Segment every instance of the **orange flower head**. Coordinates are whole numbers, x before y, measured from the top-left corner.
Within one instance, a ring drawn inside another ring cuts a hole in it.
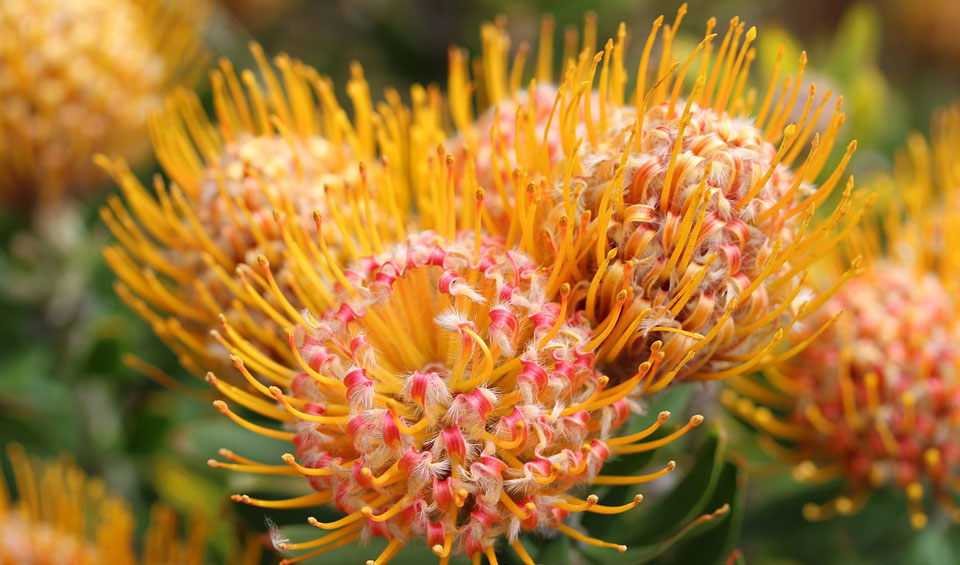
[[[840,185],[855,142],[820,185],[816,185],[844,119],[839,98],[823,132],[814,132],[831,96],[810,90],[799,116],[791,115],[798,97],[806,60],[802,55],[797,73],[782,73],[780,64],[762,99],[746,87],[756,31],[734,18],[722,38],[714,33],[715,19],[709,20],[704,40],[684,59],[676,59],[672,49],[675,32],[686,10],[683,6],[670,26],[658,17],[644,45],[635,94],[626,97],[625,27],[597,53],[594,21],[588,17],[581,48],[574,33],[566,35],[563,73],[552,82],[552,20],[546,19],[534,79],[525,90],[520,83],[527,50],[521,45],[512,64],[507,61],[509,42],[502,19],[483,28],[483,58],[474,68],[483,70],[470,88],[463,51],[451,50],[450,110],[458,131],[449,143],[461,160],[455,181],[467,195],[478,185],[490,194],[481,213],[485,229],[531,255],[549,275],[546,296],[554,298],[563,284],[571,284],[571,304],[582,310],[604,340],[597,352],[598,361],[616,381],[629,375],[657,342],[662,344],[661,374],[647,385],[649,393],[661,389],[674,379],[716,380],[746,373],[769,362],[787,330],[826,298],[810,296],[806,307],[797,299],[807,269],[862,213],[866,199],[852,191],[851,177],[837,205],[818,221],[812,215]],[[474,122],[470,94],[494,107]],[[438,167],[422,167],[423,183],[438,182]],[[660,36],[660,60],[650,56]]]
[[[391,540],[381,556],[367,563],[386,564],[404,545],[423,539],[445,563],[452,552],[462,551],[475,559],[493,554],[496,541],[505,536],[523,563],[533,563],[516,536],[523,530],[558,531],[589,544],[625,550],[623,546],[591,538],[563,522],[570,512],[620,513],[633,507],[643,498],[618,507],[599,505],[597,497],[577,498],[573,491],[582,485],[641,484],[673,470],[673,462],[652,474],[633,476],[602,476],[603,463],[613,454],[649,451],[667,443],[703,421],[698,415],[674,433],[657,440],[642,442],[670,416],[663,412],[646,431],[623,437],[612,436],[631,411],[629,395],[661,359],[655,354],[627,381],[615,387],[593,367],[598,341],[580,317],[569,310],[569,287],[561,288],[559,303],[544,299],[545,280],[527,254],[502,248],[502,242],[466,231],[450,239],[429,231],[407,237],[405,242],[337,273],[339,305],[317,313],[285,308],[298,324],[285,334],[297,363],[280,368],[269,364],[234,331],[231,346],[237,368],[261,396],[253,396],[210,376],[211,382],[232,401],[288,424],[286,430],[267,428],[244,419],[220,400],[216,407],[243,427],[292,443],[293,453],[283,456],[289,467],[266,465],[227,454],[235,463],[212,461],[210,465],[244,471],[304,476],[317,492],[281,502],[236,495],[234,500],[268,508],[301,508],[330,503],[346,515],[333,523],[309,522],[328,534],[313,541],[281,545],[280,550],[312,550],[285,561],[290,564],[372,534]]]

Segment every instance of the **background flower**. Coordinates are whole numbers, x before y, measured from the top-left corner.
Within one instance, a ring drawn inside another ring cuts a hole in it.
[[[195,73],[206,10],[204,3],[188,3],[177,0],[136,0],[112,2],[93,0],[6,1],[0,9],[0,33],[6,38],[0,56],[3,71],[0,75],[0,196],[6,206],[31,207],[54,204],[63,194],[81,192],[102,185],[103,178],[90,159],[96,151],[140,159],[145,148],[144,135],[149,113],[160,105],[164,92]]]
[[[792,472],[796,480],[818,482],[840,479],[842,494],[821,505],[809,503],[802,510],[807,519],[818,520],[858,513],[877,489],[891,485],[905,491],[911,526],[923,529],[929,522],[928,500],[935,500],[951,520],[960,520],[954,497],[960,454],[954,442],[960,406],[960,328],[955,291],[957,284],[957,213],[956,140],[960,130],[960,111],[953,109],[936,115],[930,143],[915,135],[901,154],[893,181],[898,195],[882,217],[887,239],[885,246],[876,230],[867,229],[849,244],[854,252],[865,253],[866,266],[814,316],[839,318],[837,324],[793,359],[774,366],[763,378],[736,380],[722,398],[732,410],[786,446],[774,449],[795,465]],[[795,343],[811,338],[809,329],[792,336]],[[823,278],[828,285],[838,274]]]
[[[209,525],[195,516],[184,536],[179,535],[178,515],[171,508],[157,505],[153,508],[142,548],[138,549],[136,540],[137,524],[125,499],[106,492],[102,480],[87,477],[66,454],[56,461],[43,461],[28,457],[20,444],[7,444],[6,450],[14,479],[11,492],[0,478],[0,557],[11,563],[66,563],[89,564],[108,562],[122,565],[140,563],[182,563],[186,565],[207,563],[206,549]],[[261,549],[252,537],[250,543],[238,545],[230,562],[248,565],[259,562]]]

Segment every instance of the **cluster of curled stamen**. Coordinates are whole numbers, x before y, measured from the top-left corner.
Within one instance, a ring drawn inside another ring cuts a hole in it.
[[[814,183],[826,166],[844,118],[841,98],[824,114],[832,93],[819,93],[811,86],[798,116],[792,121],[804,78],[806,55],[801,56],[799,70],[781,79],[782,50],[769,85],[761,100],[746,88],[756,32],[734,17],[722,39],[714,31],[716,20],[709,20],[704,38],[685,60],[674,60],[671,50],[685,7],[670,26],[657,19],[645,43],[634,96],[625,94],[624,27],[597,52],[590,18],[581,49],[574,36],[566,35],[562,73],[554,83],[549,45],[540,44],[535,79],[527,86],[519,81],[528,49],[521,45],[513,62],[508,61],[509,39],[501,21],[483,27],[482,73],[471,84],[462,51],[451,50],[450,107],[456,134],[449,142],[457,159],[452,166],[423,167],[417,184],[453,183],[468,189],[478,184],[491,194],[483,211],[488,231],[529,254],[552,273],[546,295],[554,299],[563,283],[571,284],[571,302],[606,339],[597,353],[600,365],[616,380],[650,354],[652,343],[662,344],[664,377],[642,392],[655,393],[675,379],[720,381],[776,363],[783,335],[830,297],[806,285],[806,271],[859,220],[869,199],[853,190],[852,176],[843,182],[844,170],[855,149],[855,141],[819,186]],[[839,203],[819,222],[812,215],[841,187]],[[472,96],[491,106],[475,120],[471,119]],[[661,36],[663,52],[658,62],[650,53]],[[692,89],[684,78],[698,68]],[[647,73],[655,68],[655,81],[647,82]],[[552,23],[546,20],[544,33],[552,33]]]
[[[521,530],[557,530],[581,542],[625,551],[624,546],[592,538],[563,523],[569,512],[621,513],[639,504],[642,496],[623,506],[603,506],[595,494],[579,499],[570,493],[578,485],[627,485],[644,483],[674,470],[674,462],[654,473],[632,476],[604,476],[600,471],[610,455],[643,452],[663,446],[703,421],[698,415],[670,435],[643,442],[669,418],[666,411],[639,433],[618,437],[613,434],[631,412],[629,393],[656,370],[660,354],[640,364],[631,378],[616,386],[594,368],[597,337],[569,311],[568,289],[562,290],[560,304],[543,299],[543,278],[526,254],[504,250],[499,242],[463,231],[452,241],[432,232],[422,232],[390,251],[342,272],[341,305],[318,316],[292,311],[301,321],[287,336],[299,366],[286,389],[254,385],[282,408],[281,419],[291,422],[295,452],[284,456],[283,474],[292,470],[308,478],[316,493],[284,501],[268,501],[237,495],[235,500],[265,507],[300,507],[331,503],[346,515],[330,524],[309,519],[315,527],[333,532],[310,542],[284,544],[282,550],[313,550],[287,560],[289,564],[372,534],[391,541],[374,563],[387,563],[406,543],[423,538],[444,562],[457,547],[476,559],[485,554],[495,564],[494,543],[504,536],[524,563],[533,563],[517,538]],[[254,351],[243,355],[244,344],[236,341],[237,366],[255,382],[247,368],[264,365]],[[236,462],[211,464],[256,472],[265,467],[234,457]],[[220,409],[249,428],[257,426],[240,418],[221,402]],[[218,382],[239,404],[248,399]]]
[[[799,328],[789,338],[799,352],[794,359],[783,359],[760,375],[731,380],[721,399],[737,414],[763,432],[774,454],[793,465],[793,477],[804,482],[838,481],[844,490],[823,504],[809,503],[802,511],[812,521],[858,512],[878,489],[891,484],[905,492],[911,525],[920,529],[928,523],[927,499],[934,499],[950,519],[960,521],[956,497],[960,483],[960,449],[955,440],[960,422],[960,302],[956,301],[959,229],[956,140],[960,139],[960,113],[954,108],[935,117],[932,144],[915,135],[896,165],[897,200],[884,217],[884,237],[870,224],[854,240],[854,248],[867,258],[855,261],[854,277],[815,313],[813,327]],[[828,284],[839,285],[845,277],[828,269]],[[878,246],[886,238],[886,249]]]
[[[848,283],[818,316],[822,317],[844,311],[837,325],[807,347],[793,363],[778,365],[776,374],[766,380],[775,386],[758,407],[750,397],[737,398],[729,391],[726,399],[731,408],[771,436],[792,446],[785,454],[794,464],[793,477],[802,482],[822,482],[841,478],[845,490],[826,504],[807,504],[803,511],[807,519],[816,520],[859,512],[874,491],[887,484],[901,488],[907,495],[912,526],[922,529],[929,519],[923,505],[925,491],[936,499],[952,519],[960,520],[960,512],[954,500],[960,451],[953,440],[960,424],[956,415],[960,409],[960,384],[957,373],[960,362],[959,328],[952,319],[953,299],[935,276],[916,277],[901,265],[886,263],[871,267],[869,273]]]

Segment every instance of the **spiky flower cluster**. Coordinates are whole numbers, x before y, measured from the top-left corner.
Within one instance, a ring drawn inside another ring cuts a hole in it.
[[[138,553],[134,545],[135,521],[124,499],[107,494],[101,481],[89,478],[66,457],[52,463],[29,459],[19,445],[11,444],[6,448],[15,478],[16,498],[12,500],[0,472],[0,560],[4,563],[41,563],[91,565],[110,562],[120,565],[133,565],[137,563],[179,563],[190,565],[205,563],[205,524],[194,520],[189,537],[181,540],[176,532],[176,514],[168,508],[158,506],[154,509],[144,548]]]
[[[90,154],[99,151],[135,157],[145,149],[140,141],[145,132],[149,113],[161,104],[163,95],[193,65],[204,18],[204,4],[162,0],[10,0],[0,5],[0,35],[5,39],[0,58],[0,202],[25,208],[53,203],[63,192],[87,190],[102,180],[90,162]]]
[[[676,378],[717,380],[744,373],[770,362],[785,330],[827,298],[813,296],[806,307],[795,299],[803,287],[804,270],[839,238],[835,229],[845,218],[852,225],[863,210],[863,198],[853,194],[851,177],[839,205],[819,225],[810,226],[813,210],[824,202],[839,184],[855,142],[820,187],[811,184],[826,163],[843,116],[839,101],[822,135],[813,132],[830,94],[818,98],[812,86],[798,121],[788,124],[803,78],[804,56],[798,72],[779,83],[779,64],[754,120],[755,95],[744,92],[755,33],[734,18],[713,57],[714,20],[708,21],[706,37],[684,62],[672,60],[671,43],[685,9],[681,9],[675,22],[667,27],[655,81],[647,89],[647,71],[662,19],[656,21],[644,47],[637,90],[631,101],[625,100],[624,27],[595,57],[589,44],[595,34],[590,27],[584,31],[584,48],[577,57],[572,48],[559,87],[534,84],[524,92],[516,79],[526,54],[522,47],[507,77],[507,38],[501,24],[486,27],[483,58],[485,99],[500,105],[477,126],[462,124],[468,102],[463,56],[451,56],[451,109],[460,131],[452,144],[465,154],[466,171],[457,178],[465,187],[491,181],[499,197],[490,198],[509,220],[503,224],[491,213],[490,230],[533,256],[544,269],[553,271],[546,295],[553,298],[563,283],[572,285],[571,299],[604,338],[597,358],[615,379],[623,369],[627,375],[647,356],[653,343],[663,343],[663,377],[650,385],[652,393]],[[695,62],[700,69],[692,90],[684,86],[686,72]],[[538,61],[538,81],[551,80]],[[556,92],[553,101],[545,101],[543,93]],[[797,170],[790,167],[807,150]],[[504,128],[504,108],[512,118]],[[487,135],[488,143],[469,141]]]
[[[675,464],[648,475],[617,477],[598,474],[610,454],[647,451],[668,443],[702,421],[698,416],[668,437],[641,443],[670,416],[665,412],[642,433],[616,438],[610,435],[630,414],[628,395],[659,363],[659,355],[643,363],[631,379],[616,387],[594,369],[594,351],[599,343],[588,328],[569,316],[568,289],[562,289],[560,304],[543,299],[544,280],[527,255],[502,249],[500,243],[463,232],[452,241],[432,232],[422,232],[383,255],[371,257],[341,274],[341,304],[321,315],[297,314],[301,324],[286,333],[299,365],[286,390],[258,385],[245,366],[262,366],[256,355],[241,353],[242,342],[236,343],[237,365],[257,388],[282,406],[281,419],[291,422],[295,454],[283,458],[319,492],[286,501],[265,501],[237,495],[236,500],[267,507],[302,507],[331,502],[347,516],[332,523],[309,522],[333,533],[312,542],[286,545],[280,549],[314,549],[286,562],[291,563],[370,534],[392,540],[374,563],[387,563],[406,543],[423,538],[444,561],[459,547],[470,556],[487,555],[493,562],[495,540],[505,535],[523,563],[533,563],[516,538],[520,530],[557,530],[586,543],[625,550],[620,546],[587,537],[562,522],[569,512],[619,513],[635,506],[643,497],[621,507],[598,506],[596,496],[578,500],[569,491],[581,484],[639,484],[670,472]],[[211,463],[255,472],[262,466],[242,464]],[[247,400],[214,379],[215,383],[238,403]],[[221,403],[220,409],[244,425],[254,428]],[[274,406],[258,399],[264,414]]]
[[[960,136],[960,112],[954,111],[938,120],[932,160],[928,145],[919,137],[912,139],[909,156],[901,161],[896,181],[911,218],[899,228],[899,210],[893,209],[886,224],[890,245],[886,253],[869,248],[876,235],[861,238],[858,249],[876,257],[813,317],[821,322],[840,317],[835,326],[822,333],[809,327],[797,332],[792,341],[810,345],[793,359],[780,362],[762,378],[732,382],[723,399],[738,415],[792,447],[786,453],[798,480],[821,481],[842,478],[844,494],[823,505],[807,504],[803,513],[812,520],[858,511],[876,488],[890,484],[906,490],[912,526],[922,528],[928,521],[922,500],[929,490],[951,518],[960,521],[960,512],[954,500],[960,469],[960,364],[960,302],[956,299],[959,234],[956,143]],[[940,204],[933,197],[938,183],[946,196]]]
[[[330,252],[339,261],[356,260],[377,250],[358,225],[362,221],[379,227],[372,237],[394,238],[386,212],[393,201],[392,187],[403,188],[403,180],[385,179],[391,173],[376,163],[369,172],[361,160],[373,158],[375,144],[369,90],[357,65],[348,87],[357,115],[353,126],[337,103],[330,82],[305,65],[281,55],[275,61],[284,78],[281,84],[258,45],[251,46],[268,91],[265,95],[249,69],[239,77],[225,59],[213,76],[218,125],[208,123],[195,97],[182,92],[168,102],[166,111],[155,118],[153,130],[157,155],[173,183],[168,187],[156,181],[156,197],[140,184],[122,161],[98,160],[120,184],[126,205],[114,197],[101,214],[121,244],[105,249],[105,258],[120,280],[116,288],[123,299],[153,325],[155,332],[175,350],[184,366],[196,373],[223,367],[223,351],[208,334],[222,312],[248,336],[258,335],[280,355],[288,352],[275,331],[264,331],[276,319],[247,298],[246,286],[266,284],[259,274],[258,258],[262,257],[277,267],[285,266],[284,240],[311,241],[314,211],[332,219],[322,226]],[[276,277],[285,288],[293,274],[284,269]],[[304,245],[306,252],[319,254],[320,250]],[[383,186],[375,195],[373,185]]]
[[[600,320],[621,307],[620,326],[627,339],[622,354],[629,360],[648,350],[650,339],[660,336],[669,361],[686,363],[679,376],[696,375],[697,379],[716,380],[750,370],[780,342],[780,328],[799,317],[795,302],[798,274],[816,256],[809,240],[805,240],[801,213],[813,211],[813,203],[803,201],[814,192],[802,170],[798,174],[779,162],[800,135],[792,125],[778,151],[756,126],[719,111],[694,91],[681,114],[672,101],[661,103],[648,110],[640,127],[632,110],[613,114],[608,135],[583,160],[583,174],[574,178],[582,184],[586,207],[600,221],[610,218],[606,232],[612,250],[596,264],[603,276],[587,295],[587,314]],[[623,288],[631,288],[634,301],[619,307],[615,296]],[[828,194],[840,177],[836,173],[822,188]],[[622,182],[620,203],[610,186]],[[644,135],[637,147],[630,150],[638,135]]]
[[[525,564],[532,562],[516,536],[523,529],[556,530],[588,544],[619,547],[584,535],[563,522],[568,511],[621,512],[635,505],[601,506],[597,497],[575,498],[572,490],[588,484],[636,484],[666,473],[621,477],[598,475],[606,456],[660,448],[702,421],[698,416],[662,439],[642,441],[666,420],[666,413],[640,433],[612,438],[640,395],[661,391],[677,377],[721,380],[789,357],[800,350],[777,351],[783,333],[829,297],[830,291],[801,303],[805,269],[840,237],[834,228],[863,208],[848,183],[837,209],[813,225],[812,214],[839,184],[852,147],[822,185],[814,187],[843,118],[838,105],[821,137],[813,133],[828,96],[815,109],[812,89],[799,121],[787,125],[804,72],[772,81],[754,120],[755,95],[744,93],[754,34],[735,19],[713,57],[714,20],[689,59],[675,63],[670,47],[685,7],[667,30],[653,86],[647,89],[651,52],[663,19],[656,20],[641,59],[637,93],[626,101],[625,27],[595,55],[593,19],[589,19],[578,55],[577,38],[567,35],[562,78],[552,85],[552,23],[546,22],[534,82],[521,90],[525,47],[507,71],[508,38],[501,22],[484,27],[480,77],[470,85],[463,51],[451,50],[450,109],[458,134],[444,133],[439,90],[414,88],[409,116],[391,92],[375,112],[359,73],[349,89],[356,112],[352,124],[334,101],[330,84],[286,57],[278,57],[283,86],[255,47],[267,94],[245,72],[246,95],[226,62],[214,77],[218,128],[205,121],[194,100],[184,95],[153,128],[158,156],[177,187],[159,185],[154,199],[117,164],[108,165],[123,186],[128,207],[115,200],[103,215],[122,244],[106,252],[122,282],[118,290],[196,370],[217,369],[223,347],[241,379],[237,384],[208,373],[208,379],[233,406],[218,400],[217,409],[241,426],[294,446],[282,465],[257,462],[225,450],[212,467],[308,478],[316,492],[283,501],[236,495],[235,500],[268,508],[305,508],[331,503],[346,515],[333,523],[310,522],[330,534],[310,542],[277,544],[289,551],[308,550],[291,563],[373,534],[391,541],[374,563],[382,565],[415,539],[424,539],[445,564],[454,550],[496,563],[495,542],[505,536]],[[233,405],[282,423],[277,428],[248,420]],[[694,61],[701,68],[691,90],[684,77]],[[472,92],[484,114],[474,122]],[[797,171],[791,165],[808,148]]]

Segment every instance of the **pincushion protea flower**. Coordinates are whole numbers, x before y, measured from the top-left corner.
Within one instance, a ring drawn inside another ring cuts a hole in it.
[[[122,160],[97,160],[119,183],[125,202],[114,196],[100,214],[120,243],[104,249],[106,261],[120,279],[115,288],[122,299],[153,326],[154,330],[178,355],[184,367],[198,374],[222,367],[222,350],[208,334],[222,312],[251,339],[264,339],[264,349],[281,356],[289,351],[270,328],[276,318],[271,307],[263,308],[244,288],[266,285],[257,262],[260,256],[279,268],[276,284],[286,287],[293,274],[287,268],[284,240],[301,241],[304,254],[320,255],[309,234],[313,229],[312,211],[329,213],[323,233],[336,260],[353,260],[382,250],[382,243],[403,234],[406,178],[398,167],[389,168],[385,162],[401,163],[403,120],[396,103],[383,109],[383,118],[374,115],[371,97],[360,67],[354,64],[347,88],[356,115],[351,123],[334,96],[332,83],[311,68],[282,54],[275,59],[281,81],[266,59],[259,45],[251,46],[266,88],[265,92],[250,69],[237,75],[226,59],[212,75],[217,125],[208,122],[195,96],[181,91],[167,101],[165,110],[150,121],[156,153],[172,184],[155,179],[156,197],[136,179]],[[313,303],[330,299],[330,288],[313,295]],[[309,276],[330,281],[329,272],[311,272]],[[385,160],[373,162],[378,145]]]
[[[573,491],[580,485],[632,485],[652,480],[673,470],[674,463],[648,475],[608,476],[599,473],[610,455],[648,451],[670,442],[703,420],[699,415],[663,439],[643,441],[670,417],[664,412],[644,432],[614,438],[613,434],[631,411],[627,395],[642,381],[654,374],[663,357],[658,344],[632,377],[615,387],[594,368],[595,351],[601,341],[570,308],[569,287],[560,288],[560,303],[544,299],[546,281],[526,254],[503,249],[500,241],[481,236],[478,222],[473,230],[449,237],[433,232],[417,233],[386,253],[366,258],[350,270],[341,270],[334,261],[328,265],[340,282],[339,305],[325,310],[296,310],[274,286],[269,298],[280,304],[290,323],[286,335],[296,364],[274,364],[226,323],[225,330],[237,369],[263,397],[256,397],[208,375],[209,380],[230,400],[288,425],[285,431],[247,421],[220,400],[216,407],[240,425],[267,436],[292,442],[294,453],[283,455],[287,465],[269,465],[222,452],[230,462],[210,461],[211,466],[249,472],[306,477],[316,492],[288,500],[263,500],[235,494],[234,500],[267,508],[306,508],[332,502],[346,516],[328,524],[309,518],[309,524],[329,533],[310,542],[278,544],[280,550],[310,550],[284,563],[294,563],[372,534],[391,540],[381,555],[367,564],[386,564],[406,545],[422,538],[445,563],[458,548],[478,563],[484,555],[495,564],[494,543],[505,536],[523,563],[533,563],[516,536],[522,530],[557,531],[585,543],[624,551],[626,547],[593,538],[564,523],[569,512],[621,513],[640,503],[642,496],[623,506],[602,506],[595,495],[577,499]],[[304,296],[314,292],[305,279]]]
[[[747,372],[771,361],[784,331],[827,298],[814,296],[805,310],[796,304],[805,269],[838,240],[837,227],[844,219],[853,225],[864,207],[864,198],[853,194],[851,177],[836,208],[817,224],[812,214],[840,184],[855,142],[819,187],[811,183],[820,176],[844,117],[839,99],[823,133],[813,132],[830,96],[817,97],[812,86],[799,121],[787,124],[803,81],[804,55],[797,73],[780,81],[780,64],[761,100],[746,85],[756,32],[734,17],[716,50],[713,18],[708,22],[706,37],[685,60],[675,60],[671,44],[686,6],[664,31],[659,63],[650,57],[663,19],[657,19],[644,46],[635,94],[625,98],[624,27],[594,56],[595,28],[588,18],[582,50],[576,55],[576,35],[569,34],[560,85],[551,86],[550,36],[540,42],[546,49],[538,58],[536,78],[526,90],[520,89],[526,48],[508,65],[509,40],[501,22],[486,26],[477,84],[469,84],[463,53],[452,50],[449,105],[460,132],[448,143],[464,156],[456,182],[469,190],[484,178],[499,212],[486,214],[484,227],[530,255],[551,274],[545,296],[554,298],[563,284],[571,284],[570,304],[582,309],[604,339],[596,354],[603,367],[631,369],[649,355],[651,344],[662,343],[662,377],[648,383],[649,391],[660,390],[676,377],[703,380],[720,379]],[[469,115],[472,91],[495,107],[474,123]],[[413,169],[424,176],[414,186],[441,182],[444,169],[427,166]],[[430,119],[415,119],[417,127],[430,132]],[[692,88],[686,76],[697,68]],[[557,94],[544,105],[545,91]]]
[[[179,538],[176,513],[169,508],[158,506],[153,509],[142,550],[137,554],[134,541],[136,523],[127,504],[123,499],[106,493],[102,482],[88,477],[66,457],[52,463],[29,459],[19,445],[9,444],[7,450],[15,481],[16,497],[12,499],[0,472],[0,561],[7,563],[46,563],[88,565],[111,563],[122,565],[140,563],[161,563],[198,564],[205,563],[206,524],[200,520],[193,520],[186,537]],[[251,544],[243,559],[231,563],[259,563],[259,549]]]
[[[844,494],[823,505],[808,504],[803,514],[812,520],[857,512],[877,488],[889,484],[906,490],[912,526],[920,528],[928,522],[922,499],[929,490],[951,518],[960,521],[960,512],[954,500],[960,469],[960,447],[956,442],[960,428],[960,303],[957,299],[960,269],[960,179],[957,175],[960,108],[937,118],[932,150],[920,136],[914,137],[898,166],[895,184],[905,206],[893,206],[885,221],[887,253],[878,250],[879,234],[868,231],[855,241],[855,250],[869,254],[862,274],[848,283],[815,315],[823,320],[844,312],[836,326],[818,337],[815,332],[799,332],[794,339],[813,343],[793,360],[777,364],[762,377],[734,381],[722,400],[763,432],[790,445],[783,455],[795,465],[794,476],[801,481],[843,480]],[[944,195],[938,203],[936,195],[938,187]],[[904,207],[908,217],[900,220]]]
[[[0,203],[24,207],[51,204],[63,193],[87,190],[102,181],[89,158],[93,152],[102,151],[136,157],[144,148],[139,141],[145,132],[148,113],[161,103],[163,93],[181,79],[188,78],[195,61],[206,12],[205,4],[175,0],[9,0],[0,4],[0,36],[5,38],[0,61]]]

